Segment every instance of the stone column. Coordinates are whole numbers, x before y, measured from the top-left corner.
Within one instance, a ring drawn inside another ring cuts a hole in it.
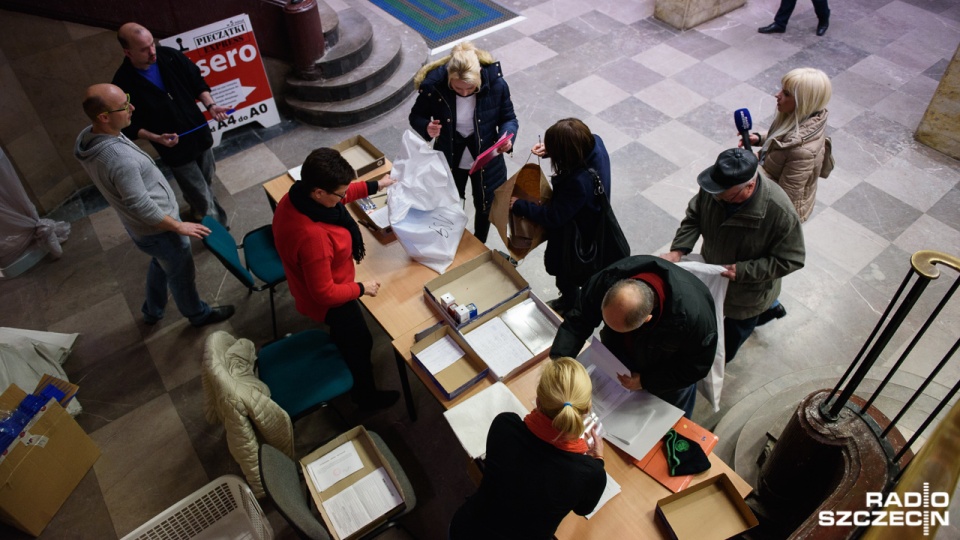
[[[960,46],[958,46],[918,127],[915,136],[918,141],[956,159],[960,159]]]
[[[656,0],[654,16],[658,19],[680,30],[688,30],[731,11],[744,5],[746,0]]]

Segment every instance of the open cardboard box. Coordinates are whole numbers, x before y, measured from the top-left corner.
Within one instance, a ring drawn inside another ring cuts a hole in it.
[[[495,317],[499,317],[512,308],[522,303],[528,299],[532,299],[535,305],[546,317],[554,327],[554,336],[562,321],[559,316],[528,288],[515,296],[493,308],[485,314],[472,319],[457,330],[464,337]],[[497,373],[491,369],[494,378],[505,382],[526,370],[529,366],[537,363],[548,356],[550,350],[549,346],[532,354],[529,358],[506,373]]]
[[[361,537],[379,526],[393,516],[405,510],[408,494],[404,494],[395,473],[364,427],[360,424],[303,457],[300,462],[308,489],[332,538],[336,540],[349,540]],[[344,538],[339,536],[323,504],[327,500],[343,491],[364,477],[380,468],[384,468],[397,491],[404,502],[385,514],[376,518],[355,532]],[[318,491],[307,468],[309,464],[334,450],[348,441],[352,441],[363,465],[361,469],[345,477],[322,492]]]
[[[331,147],[341,153],[341,156],[348,161],[355,172],[357,178],[376,169],[385,164],[385,155],[371,143],[360,135],[356,135]]]
[[[382,227],[373,220],[370,215],[372,212],[383,209],[387,206],[387,195],[386,190],[375,194],[370,195],[366,198],[375,205],[375,208],[370,210],[364,210],[361,206],[358,200],[351,201],[350,205],[357,220],[374,232],[386,234],[392,232],[392,226]]]
[[[482,316],[529,288],[529,284],[519,273],[507,259],[492,251],[488,251],[471,260],[450,270],[426,283],[424,287],[424,294],[429,303],[442,319],[455,328],[459,328],[468,322],[458,323],[440,303],[440,296],[449,293],[453,295],[457,304],[464,305],[472,303],[477,306],[477,315],[472,320]]]
[[[441,325],[441,327],[414,344],[411,348],[411,353],[414,359],[448,400],[454,399],[471,386],[486,377],[488,368],[457,332],[447,325]],[[416,355],[448,334],[464,352],[464,356],[435,375],[431,374]]]
[[[758,525],[757,519],[726,474],[720,474],[685,490],[667,497],[658,501],[656,511],[669,537],[678,540],[724,540],[750,529]]]
[[[39,536],[100,455],[100,451],[90,438],[57,401],[51,399],[33,418],[22,432],[22,436],[5,449],[0,449],[0,520],[34,536]],[[0,396],[0,410],[14,411],[27,394],[17,386],[11,384]]]

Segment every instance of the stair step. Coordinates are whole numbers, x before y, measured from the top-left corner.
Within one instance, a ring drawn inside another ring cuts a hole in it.
[[[370,55],[363,64],[348,72],[336,77],[327,77],[314,81],[305,80],[295,76],[287,77],[287,85],[292,95],[301,100],[327,102],[344,100],[358,97],[374,89],[389,78],[401,64],[403,53],[401,36],[395,28],[387,26],[378,29],[372,41],[372,49]]]
[[[336,11],[322,1],[317,1],[325,47],[333,47],[339,40],[339,17]]]
[[[284,100],[292,109],[297,118],[307,123],[327,127],[336,127],[356,124],[372,118],[391,110],[404,100],[413,90],[413,77],[429,56],[429,52],[420,35],[405,26],[395,28],[401,40],[401,61],[394,73],[379,86],[371,91],[361,96],[337,102],[311,102],[287,95]],[[341,12],[341,20],[345,20],[345,12]]]
[[[315,64],[324,77],[337,77],[354,69],[365,61],[369,57],[373,47],[373,27],[369,20],[354,8],[349,8],[339,12],[339,39],[333,46],[327,47],[324,56]]]

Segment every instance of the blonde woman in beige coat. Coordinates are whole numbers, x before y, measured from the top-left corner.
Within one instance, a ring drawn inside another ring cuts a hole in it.
[[[777,114],[766,137],[761,137],[758,133],[750,134],[751,145],[762,146],[758,154],[763,173],[781,187],[791,199],[802,223],[809,218],[814,208],[817,185],[825,155],[826,124],[828,117],[827,105],[832,95],[832,86],[828,77],[823,71],[813,68],[797,68],[787,73],[782,79],[782,89],[776,94],[777,104]],[[777,300],[772,307],[758,317],[758,326],[787,315],[785,309]]]

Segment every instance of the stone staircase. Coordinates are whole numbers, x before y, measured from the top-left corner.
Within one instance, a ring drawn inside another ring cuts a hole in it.
[[[413,90],[413,77],[429,56],[429,51],[419,34],[405,26],[392,26],[373,14],[352,7],[337,13],[319,1],[321,19],[326,47],[324,56],[315,64],[323,77],[318,80],[305,80],[292,73],[286,80],[285,101],[297,118],[306,123],[327,127],[336,127],[356,124],[380,115],[399,105]]]

